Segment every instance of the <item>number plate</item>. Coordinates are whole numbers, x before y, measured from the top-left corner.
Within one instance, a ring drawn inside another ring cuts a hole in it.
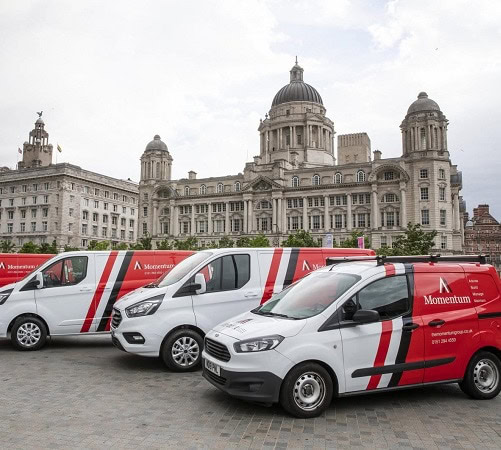
[[[220,366],[206,359],[205,360],[205,365],[206,369],[219,376],[220,376]]]

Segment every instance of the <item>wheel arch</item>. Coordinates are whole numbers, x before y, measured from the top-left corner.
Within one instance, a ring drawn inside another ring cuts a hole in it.
[[[468,362],[468,364],[471,360],[473,358],[479,353],[485,351],[493,353],[496,356],[501,360],[501,349],[491,346],[486,346],[480,348],[472,354]]]
[[[33,313],[22,313],[13,318],[9,324],[7,329],[7,333],[8,335],[11,331],[16,321],[21,318],[27,317],[31,317],[39,319],[45,326],[47,332],[47,336],[50,336],[50,330],[48,325],[46,321],[40,315]]]
[[[334,397],[338,396],[339,390],[339,383],[338,378],[335,372],[330,365],[321,360],[313,359],[308,359],[310,360],[305,360],[295,365],[289,370],[284,378],[294,369],[302,364],[313,363],[317,364],[324,368],[329,374],[333,383],[333,395]],[[283,381],[282,384],[283,386]]]
[[[161,353],[165,344],[165,343],[170,336],[174,333],[178,331],[178,330],[185,329],[191,330],[197,333],[204,339],[205,335],[205,333],[198,327],[194,325],[188,324],[184,324],[175,327],[169,331],[163,339],[162,342],[160,349],[160,353]]]

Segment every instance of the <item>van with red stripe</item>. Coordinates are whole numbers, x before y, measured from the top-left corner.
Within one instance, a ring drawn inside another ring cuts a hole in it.
[[[38,254],[16,253],[0,253],[0,287],[17,282],[33,271],[43,263],[54,256],[53,254]]]
[[[153,282],[161,276],[171,270],[184,259],[194,253],[190,251],[82,251],[62,253],[54,256],[20,281],[7,285],[0,289],[0,337],[10,337],[13,344],[18,350],[37,350],[43,347],[48,336],[74,335],[109,332],[112,309],[116,300],[136,289]]]
[[[345,262],[335,258],[331,262],[339,263],[310,274],[276,295],[258,308],[228,320],[217,326],[206,335],[203,356],[203,375],[213,385],[235,397],[267,404],[278,403],[293,416],[304,418],[318,416],[328,407],[333,397],[385,391],[441,383],[457,383],[466,394],[476,399],[492,399],[501,391],[501,282],[494,268],[486,264],[483,256],[428,257],[367,257]]]
[[[115,304],[111,326],[113,343],[120,349],[135,354],[153,357],[161,356],[168,368],[175,371],[188,371],[200,367],[203,341],[206,332],[222,321],[253,308],[267,301],[273,295],[310,272],[324,266],[327,257],[373,255],[375,251],[362,249],[302,248],[233,248],[201,251],[186,259],[156,283],[133,292]]]

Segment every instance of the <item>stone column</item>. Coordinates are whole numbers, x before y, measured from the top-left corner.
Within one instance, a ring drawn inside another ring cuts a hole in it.
[[[226,202],[225,205],[226,209],[225,216],[225,234],[229,233],[230,229],[230,219],[229,215],[230,211],[230,206],[229,202]]]
[[[174,214],[175,204],[173,200],[172,199],[169,203],[170,208],[169,223],[169,235],[174,235]]]
[[[377,229],[378,228],[379,218],[378,197],[377,192],[377,187],[376,185],[372,185],[372,218],[371,222],[372,226],[371,228],[373,229]]]
[[[401,186],[400,189],[400,193],[401,201],[400,206],[401,204],[401,212],[400,216],[401,222],[401,227],[406,228],[407,226],[407,215],[406,194],[406,190],[405,186]]]
[[[276,223],[277,225],[276,230],[271,230],[274,231],[282,231],[281,227],[282,221],[282,200],[283,199],[279,198],[277,200],[277,212]]]
[[[329,197],[326,195],[324,195],[324,230],[326,231],[330,229],[329,214]]]
[[[275,231],[277,223],[277,199],[272,199],[272,231]]]
[[[208,216],[207,214],[208,220],[208,231],[209,235],[212,235],[213,231],[212,218],[212,205],[210,202],[207,204],[208,208]]]
[[[249,217],[248,221],[249,233],[253,233],[252,232],[254,229],[254,219],[253,204],[252,200],[249,200],[249,208],[248,206]]]
[[[195,227],[195,205],[192,204],[191,207],[191,233],[190,233],[192,236],[195,235],[196,230]]]
[[[459,201],[458,194],[456,193],[454,194],[453,195],[453,220],[454,218],[453,227],[454,231],[460,231],[460,218],[459,205]]]
[[[296,148],[296,141],[297,137],[296,132],[296,126],[292,126],[292,134],[293,132],[291,139],[291,148]]]
[[[308,147],[309,145],[309,140],[310,134],[309,129],[309,125],[306,123],[304,126],[304,137],[303,135],[304,140],[303,144],[304,148]]]
[[[286,198],[282,199],[282,216],[281,233],[285,233],[287,230],[287,224],[286,205]]]
[[[244,206],[243,225],[243,232],[246,233],[248,232],[248,226],[247,221],[248,223],[248,201],[246,200],[243,201]]]
[[[351,231],[352,229],[352,212],[351,208],[352,204],[352,197],[351,193],[348,193],[347,196],[347,221],[346,226],[348,231]]]
[[[307,198],[305,197],[303,197],[303,229],[306,231],[308,231],[309,227],[308,228],[308,223],[307,204]]]
[[[178,236],[179,234],[179,224],[178,211],[178,207],[176,204],[173,209],[173,213],[174,217],[173,216],[174,227],[173,234],[174,236]]]
[[[153,204],[153,216],[152,231],[152,235],[155,236],[157,235],[157,231],[158,213],[158,201],[154,201]]]

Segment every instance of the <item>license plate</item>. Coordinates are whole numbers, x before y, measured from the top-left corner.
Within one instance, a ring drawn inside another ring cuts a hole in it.
[[[220,366],[216,364],[209,360],[205,359],[205,365],[206,369],[219,376],[220,374]]]

